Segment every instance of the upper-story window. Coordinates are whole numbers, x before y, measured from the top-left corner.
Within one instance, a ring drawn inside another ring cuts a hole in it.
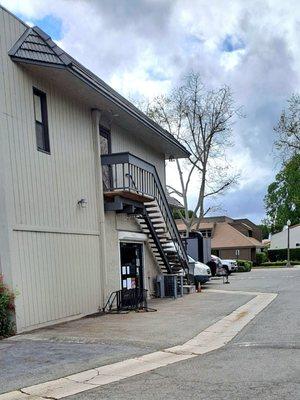
[[[35,122],[36,131],[37,149],[40,151],[50,154],[50,146],[49,135],[48,124],[47,107],[46,94],[43,92],[33,87],[34,106]]]
[[[202,230],[200,231],[203,237],[208,238],[212,236],[212,231],[210,230]]]

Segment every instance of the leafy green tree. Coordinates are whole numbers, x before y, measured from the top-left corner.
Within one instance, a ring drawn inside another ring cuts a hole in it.
[[[185,215],[185,211],[182,209],[174,209],[173,212],[173,217],[176,219],[182,219]],[[193,214],[193,211],[192,210],[188,210],[189,219],[190,218],[191,218]]]
[[[270,230],[269,226],[264,222],[266,221],[261,221],[263,222],[259,225],[258,226],[260,229],[262,233],[262,239],[268,239],[269,237]]]
[[[276,176],[275,181],[268,186],[267,195],[264,197],[267,216],[267,222],[272,233],[281,231],[289,219],[292,224],[300,223],[300,154],[296,154],[287,162],[283,166],[280,172]]]

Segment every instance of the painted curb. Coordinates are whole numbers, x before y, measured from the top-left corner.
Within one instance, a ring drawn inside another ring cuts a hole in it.
[[[244,292],[240,291],[218,290],[209,289],[208,292],[217,292],[231,294],[235,294],[254,295],[255,297],[228,315],[210,326],[190,340],[183,344],[134,358],[88,370],[65,377],[10,392],[0,395],[0,400],[30,400],[59,399],[118,381],[163,367],[201,355],[223,347],[229,342],[252,320],[277,297],[277,293]]]

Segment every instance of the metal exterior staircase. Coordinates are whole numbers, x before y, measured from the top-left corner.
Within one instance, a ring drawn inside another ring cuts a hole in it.
[[[145,208],[143,214],[136,216],[137,220],[144,233],[148,234],[149,238],[149,244],[153,254],[160,268],[163,273],[176,273],[183,269],[181,258],[177,252],[170,234],[168,230],[163,217],[160,211],[160,209],[155,199],[153,202],[145,203]]]
[[[103,166],[107,166],[110,172],[109,183],[104,192],[105,201],[105,209],[109,211],[124,212],[135,215],[136,219],[143,231],[149,238],[149,244],[153,253],[162,272],[166,274],[171,274],[178,273],[181,269],[188,273],[188,258],[170,208],[162,185],[155,167],[151,164],[129,153],[115,153],[101,156],[101,161]]]

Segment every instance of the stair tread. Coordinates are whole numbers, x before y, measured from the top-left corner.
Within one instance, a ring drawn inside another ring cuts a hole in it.
[[[161,238],[162,245],[165,245],[169,243],[167,238]],[[155,243],[153,239],[151,237],[149,240],[150,243]]]

